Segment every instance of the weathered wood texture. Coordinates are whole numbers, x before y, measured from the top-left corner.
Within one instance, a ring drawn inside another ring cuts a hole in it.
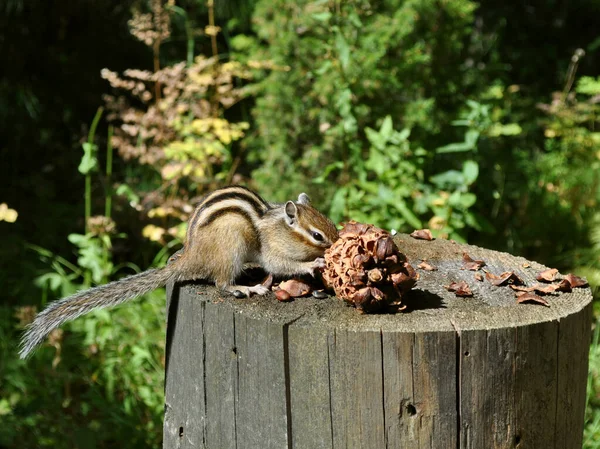
[[[433,272],[419,270],[421,278],[408,299],[411,307],[408,313],[363,315],[334,297],[326,299],[301,298],[289,303],[279,303],[273,296],[238,299],[205,285],[170,286],[164,436],[164,448],[247,449],[293,448],[297,449],[502,448],[581,449],[592,298],[588,288],[548,297],[551,307],[528,304],[517,305],[512,290],[475,280],[473,271],[460,270],[462,251],[487,262],[486,269],[496,274],[515,270],[529,285],[535,283],[534,275],[546,267],[505,254],[445,241],[423,242],[401,235],[395,241],[415,266],[424,258],[439,269]],[[450,281],[467,280],[474,293],[474,298],[458,298],[444,288]]]

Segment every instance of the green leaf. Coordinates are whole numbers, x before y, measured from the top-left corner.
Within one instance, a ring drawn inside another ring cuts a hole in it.
[[[472,160],[468,160],[463,163],[463,171],[464,179],[467,185],[471,185],[477,179],[479,172],[479,168],[478,163]]]
[[[417,229],[419,229],[423,226],[421,222],[407,206],[403,199],[397,199],[395,203],[394,202],[395,207],[399,210],[404,219],[412,226]]]
[[[81,246],[82,242],[86,241],[87,239],[88,238],[84,235],[80,234],[74,234],[74,233],[68,235],[68,241],[77,246]]]
[[[493,137],[504,135],[504,136],[517,135],[521,134],[522,129],[517,123],[505,124],[506,125],[496,123],[489,129],[488,134]]]
[[[343,169],[344,165],[342,161],[337,161],[327,165],[320,176],[318,177],[313,179],[314,184],[323,184],[331,172],[335,170],[339,170]]]
[[[9,403],[7,399],[1,399],[0,402],[0,416],[7,415],[13,412],[12,411],[12,410]]]
[[[332,64],[331,60],[327,60],[313,72],[319,75],[322,75],[326,73],[331,69],[332,65]]]
[[[465,137],[465,143],[469,145],[471,145],[469,146],[474,149],[480,134],[478,130],[471,129],[466,132]]]
[[[460,195],[460,199],[459,200],[460,204],[464,209],[468,209],[470,207],[475,204],[476,200],[477,199],[475,194],[471,193],[464,193]]]
[[[450,187],[454,188],[462,186],[464,183],[464,177],[463,173],[455,170],[450,170],[445,172],[435,175],[430,178],[433,183],[438,187],[443,189]]]
[[[82,144],[84,154],[79,165],[78,170],[81,174],[85,175],[89,173],[96,168],[97,164],[97,159],[95,155],[97,149],[97,145],[88,142]]]
[[[347,42],[341,32],[337,32],[335,43],[337,49],[340,61],[343,68],[346,69],[349,63],[350,57],[350,48]]]
[[[348,16],[349,22],[353,24],[356,28],[361,29],[362,29],[363,25],[358,14],[357,15],[356,11],[352,11]]]
[[[376,149],[372,149],[369,154],[369,158],[364,165],[369,169],[373,170],[378,176],[382,176],[390,167],[389,161],[384,154]]]
[[[330,209],[330,214],[333,221],[336,222],[340,221],[345,214],[346,206],[346,198],[348,191],[348,187],[342,187],[336,191],[332,198]]]
[[[473,148],[472,146],[465,142],[461,142],[463,143],[454,143],[439,147],[435,150],[438,154],[458,152],[464,152],[472,150]]]
[[[397,134],[397,137],[399,141],[398,143],[404,141],[406,141],[409,137],[411,133],[411,129],[409,128],[405,128]]]
[[[385,140],[383,136],[378,132],[368,127],[365,128],[365,133],[367,138],[372,145],[376,148],[380,150],[384,150],[385,146]]]
[[[325,22],[329,21],[332,16],[332,13],[328,11],[323,11],[325,12],[321,12],[312,14],[312,17],[316,20],[323,22]]]
[[[387,141],[391,137],[393,130],[393,125],[392,120],[390,115],[386,116],[382,124],[379,132],[382,137]]]
[[[57,273],[50,272],[40,276],[35,279],[35,285],[40,286],[38,287],[43,287],[47,285],[53,291],[58,291],[65,280],[62,276]]]
[[[471,126],[472,122],[470,120],[462,119],[461,120],[457,120],[451,121],[451,125],[456,126]]]
[[[576,92],[579,93],[592,96],[595,95],[600,94],[600,76],[596,79],[592,77],[588,76],[583,76],[578,80],[576,88]]]
[[[130,203],[134,206],[138,205],[140,201],[140,198],[134,190],[129,186],[125,184],[122,184],[117,187],[115,194],[120,195],[125,195]]]
[[[470,129],[465,133],[465,142],[455,143],[436,148],[436,153],[443,153],[462,152],[469,151],[474,149],[480,134],[478,130]]]

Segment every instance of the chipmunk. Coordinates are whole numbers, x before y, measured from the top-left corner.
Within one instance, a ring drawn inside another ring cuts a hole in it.
[[[323,253],[338,237],[338,232],[333,222],[310,205],[310,199],[305,193],[300,194],[296,202],[289,201],[284,204],[268,203],[256,193],[244,187],[234,186],[214,191],[203,198],[188,221],[186,241],[182,250],[163,268],[149,270],[103,285],[92,288],[54,302],[36,316],[25,332],[21,343],[20,358],[26,358],[32,351],[50,332],[64,323],[96,309],[115,306],[165,285],[169,282],[202,279],[212,282],[218,287],[238,295],[265,294],[270,290],[264,285],[245,286],[236,285],[235,281],[242,272],[245,263],[258,263],[268,273],[281,276],[305,274],[313,274],[314,270],[324,265]]]

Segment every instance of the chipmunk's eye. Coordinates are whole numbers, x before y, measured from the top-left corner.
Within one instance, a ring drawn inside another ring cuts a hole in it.
[[[324,238],[322,234],[316,231],[313,231],[312,234],[312,236],[315,240],[320,242],[324,240]]]

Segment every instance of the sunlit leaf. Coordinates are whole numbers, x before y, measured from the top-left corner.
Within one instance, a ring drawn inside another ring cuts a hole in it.
[[[84,149],[84,154],[80,162],[78,169],[79,172],[85,175],[89,173],[96,168],[97,164],[97,160],[96,156],[97,146],[94,144],[87,142],[82,144],[83,151]]]
[[[332,219],[335,222],[339,221],[345,214],[346,209],[346,205],[347,187],[340,187],[335,193],[332,198],[330,209],[330,214]]]
[[[341,64],[344,69],[348,66],[350,58],[350,48],[346,40],[342,34],[338,30],[335,41],[336,48],[338,52],[339,57]]]
[[[395,203],[395,207],[399,210],[403,218],[413,227],[418,229],[422,227],[422,223],[407,206],[403,199],[398,199]]]
[[[0,221],[5,221],[10,223],[14,223],[17,219],[18,215],[17,211],[8,207],[9,206],[5,203],[1,203],[0,206]]]
[[[463,171],[464,179],[467,185],[471,185],[477,179],[479,172],[479,165],[474,160],[468,160],[463,163]]]
[[[327,11],[323,11],[325,12],[314,13],[313,12],[312,17],[316,20],[323,22],[327,22],[332,16],[331,12]]]
[[[392,120],[390,115],[386,116],[381,126],[380,130],[380,134],[385,140],[389,140],[390,137],[393,131],[393,125]]]

